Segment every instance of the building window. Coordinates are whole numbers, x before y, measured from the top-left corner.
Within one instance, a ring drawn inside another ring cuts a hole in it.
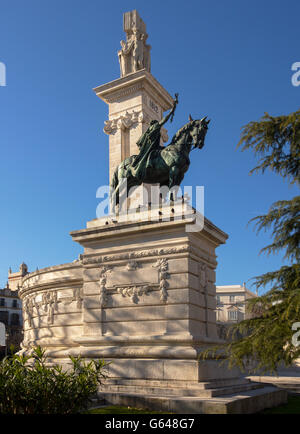
[[[236,311],[229,311],[228,314],[228,319],[231,321],[236,321],[238,318],[238,312]]]
[[[220,304],[221,302],[220,297],[218,294],[216,297],[217,304]]]
[[[2,298],[0,300],[0,306],[3,306],[1,307],[5,306],[5,300],[6,299]]]
[[[18,307],[17,300],[13,300],[12,305],[13,308],[17,308]]]
[[[235,301],[235,296],[234,295],[230,295],[229,299],[230,297],[230,303],[234,303]]]

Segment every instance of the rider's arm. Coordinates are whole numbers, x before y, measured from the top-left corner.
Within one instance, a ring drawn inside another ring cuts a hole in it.
[[[178,101],[177,97],[179,96],[176,93],[175,98],[175,99],[173,103],[173,106],[170,112],[159,122],[161,128],[166,122],[167,122],[172,115],[173,114],[174,114]]]

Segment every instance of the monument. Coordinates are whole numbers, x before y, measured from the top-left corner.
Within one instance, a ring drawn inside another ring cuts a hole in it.
[[[40,345],[46,349],[49,363],[68,364],[68,355],[80,355],[85,358],[103,358],[110,361],[109,377],[98,395],[107,402],[141,406],[184,413],[203,413],[254,412],[286,401],[286,393],[273,387],[265,387],[242,378],[237,370],[230,370],[215,360],[199,361],[199,354],[204,348],[220,343],[216,327],[215,271],[217,266],[216,248],[225,243],[228,236],[181,198],[171,197],[165,202],[159,201],[153,209],[147,202],[125,214],[121,208],[113,215],[88,221],[86,228],[71,232],[72,239],[83,247],[83,252],[77,261],[40,270],[23,276],[20,293],[23,303],[25,316],[23,352],[28,353],[34,345]],[[196,121],[191,118],[176,134],[168,146],[162,146],[169,138],[162,126],[173,117],[179,96],[172,97],[150,72],[150,46],[146,44],[147,36],[145,24],[135,10],[124,14],[124,28],[127,38],[118,54],[122,77],[94,89],[97,96],[108,104],[109,114],[103,129],[109,137],[109,170],[113,196],[117,197],[120,171],[132,186],[157,183],[171,186],[180,183],[189,165],[188,154],[191,146],[202,148],[208,124],[206,117]]]

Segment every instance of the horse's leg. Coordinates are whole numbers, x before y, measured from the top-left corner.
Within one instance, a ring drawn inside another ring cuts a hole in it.
[[[120,209],[124,207],[124,202],[127,201],[129,194],[131,188],[136,186],[139,185],[137,181],[131,174],[128,170],[126,171],[124,170],[123,172],[119,173],[119,181],[117,186],[115,190],[112,195],[112,198],[116,197],[116,201],[115,205],[119,205]],[[126,179],[126,189],[124,183],[120,182],[120,179]],[[128,203],[125,206],[127,210]]]
[[[116,205],[120,205],[120,199],[122,199],[124,192],[124,183],[121,182],[122,178],[127,180],[127,186],[130,179],[133,178],[132,174],[128,166],[133,160],[137,156],[133,155],[122,162],[120,164],[116,169],[113,176],[111,183],[112,192],[111,193],[111,209],[114,214]],[[128,192],[128,186],[126,193],[125,191],[126,197]]]
[[[119,202],[119,195],[117,194],[119,189],[119,183],[113,192],[112,192],[110,200],[111,209],[111,213],[114,214],[115,214],[116,206]]]
[[[121,171],[120,168],[114,176],[114,183],[115,187],[112,192],[111,197],[111,207],[112,213],[115,213],[116,207],[116,206],[120,204],[120,190],[121,184],[119,180],[123,178],[123,175],[124,171]]]
[[[180,170],[179,170],[178,166],[175,165],[171,167],[169,173],[169,190],[171,190],[174,186],[179,187],[180,184],[183,178],[183,177]],[[170,191],[169,196],[170,203],[171,202],[175,202],[177,194],[177,192],[176,191],[174,195],[174,191]]]

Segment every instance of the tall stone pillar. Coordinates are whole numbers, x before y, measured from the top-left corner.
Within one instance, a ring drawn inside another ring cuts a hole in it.
[[[150,72],[150,60],[149,47],[145,42],[145,25],[135,10],[124,15],[124,29],[127,34],[127,43],[121,40],[121,45],[125,48],[118,53],[121,67],[121,78],[95,88],[95,92],[98,97],[108,104],[109,110],[108,120],[105,121],[104,132],[109,135],[109,177],[110,181],[115,168],[126,158],[138,153],[137,141],[146,130],[151,120],[161,120],[165,111],[171,109],[173,104],[173,98],[155,78]],[[168,140],[167,130],[162,129],[162,144]],[[141,47],[139,57],[136,51],[141,43],[144,47],[144,55]],[[126,59],[126,69],[124,64]]]

